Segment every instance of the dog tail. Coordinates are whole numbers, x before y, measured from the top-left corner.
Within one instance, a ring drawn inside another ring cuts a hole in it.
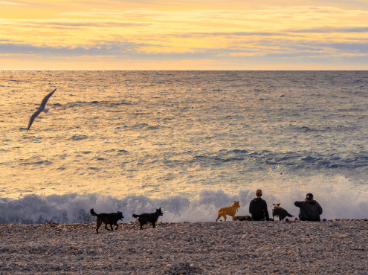
[[[132,216],[135,218],[139,218],[141,216],[139,215],[133,214]]]
[[[96,214],[94,210],[95,209],[90,209],[90,214],[93,216],[98,216],[97,212]]]

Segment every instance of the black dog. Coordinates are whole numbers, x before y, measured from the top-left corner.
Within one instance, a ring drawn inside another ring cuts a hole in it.
[[[280,208],[280,204],[273,204],[274,207],[272,211],[273,218],[278,216],[280,221],[284,220],[286,216],[290,217],[294,217],[296,215],[294,214],[292,215],[287,212],[288,211],[281,207]]]
[[[105,223],[105,229],[110,230],[110,229],[107,228],[107,225],[110,224],[111,229],[112,232],[113,230],[113,229],[112,225],[116,225],[115,231],[116,229],[117,231],[118,227],[117,221],[124,218],[124,217],[122,214],[122,212],[117,211],[117,213],[104,213],[98,214],[94,212],[94,209],[92,209],[91,208],[90,213],[93,216],[97,216],[97,224],[96,233],[98,233],[98,230],[102,223]]]
[[[236,220],[241,221],[250,221],[252,220],[250,216],[248,215],[244,216],[236,216],[234,217],[234,221],[238,221]]]
[[[140,229],[144,229],[141,227],[149,222],[152,223],[153,228],[155,228],[155,224],[158,219],[158,217],[163,215],[162,211],[161,210],[161,206],[158,210],[157,208],[155,213],[144,213],[140,215],[133,214],[132,216],[135,218],[138,218],[138,220],[140,223]]]

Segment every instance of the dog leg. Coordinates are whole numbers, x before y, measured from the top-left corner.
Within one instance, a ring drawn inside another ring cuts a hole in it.
[[[98,220],[96,230],[96,234],[98,234],[98,230],[101,225],[102,225],[102,222],[99,222]]]
[[[113,227],[111,223],[110,225],[111,229],[111,231],[113,231]]]
[[[221,216],[221,214],[218,214],[218,216],[216,220],[217,223],[218,220]]]
[[[155,222],[152,222],[152,225],[154,229],[155,227]]]
[[[119,229],[118,228],[118,224],[116,224],[116,226],[115,230]]]
[[[107,224],[105,222],[105,229],[109,231],[111,230],[107,228]]]

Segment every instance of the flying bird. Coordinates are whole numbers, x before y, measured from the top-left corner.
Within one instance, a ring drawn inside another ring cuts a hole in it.
[[[55,88],[54,90],[45,96],[40,105],[37,109],[37,111],[33,113],[33,114],[30,118],[29,123],[27,129],[28,130],[29,130],[33,122],[38,115],[43,111],[46,113],[47,113],[49,109],[45,109],[46,104],[49,99],[56,90]]]

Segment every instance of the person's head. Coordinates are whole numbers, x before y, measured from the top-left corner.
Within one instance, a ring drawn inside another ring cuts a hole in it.
[[[257,189],[256,194],[257,197],[262,197],[262,190],[261,189]]]
[[[310,201],[314,199],[313,196],[313,194],[312,193],[308,193],[307,195],[306,193],[306,201]]]

